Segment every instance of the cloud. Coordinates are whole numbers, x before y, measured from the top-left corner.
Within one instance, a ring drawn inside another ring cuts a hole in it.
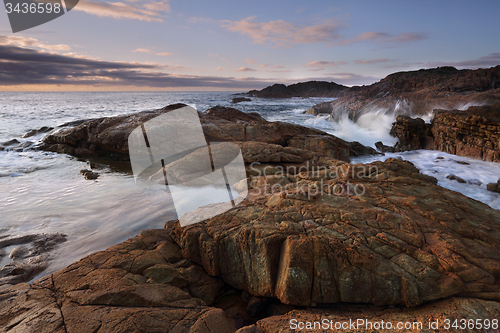
[[[368,85],[379,81],[381,78],[370,76],[366,76],[360,75],[353,73],[341,72],[336,73],[330,73],[325,75],[321,80],[327,80],[342,84],[351,86],[354,85]]]
[[[34,38],[18,36],[0,36],[0,45],[10,45],[22,47],[28,47],[37,48],[49,51],[67,51],[71,49],[68,45],[63,44],[51,45],[44,44],[40,42]]]
[[[305,65],[303,66],[308,67],[310,67],[309,71],[319,71],[323,70],[328,67],[329,68],[333,68],[342,65],[346,64],[346,62],[344,61],[336,61],[338,62],[332,61],[310,61]]]
[[[256,17],[252,16],[239,21],[222,21],[222,26],[229,31],[238,33],[250,37],[255,44],[270,44],[279,47],[287,47],[299,44],[331,43],[340,39],[339,31],[345,25],[341,22],[334,19],[329,19],[315,25],[298,25],[287,22],[283,20],[279,20],[266,22],[255,22]]]
[[[285,67],[281,65],[280,65],[264,64],[260,64],[259,67],[262,68],[271,68],[280,69]]]
[[[340,42],[340,44],[344,45],[365,42],[372,42],[378,44],[384,43],[387,44],[398,44],[419,41],[428,38],[428,34],[421,32],[410,32],[393,35],[387,33],[377,32],[366,32],[360,34],[353,38],[349,39],[345,39]]]
[[[368,64],[383,63],[388,62],[393,60],[385,58],[381,58],[379,59],[361,60],[354,60],[353,63],[356,64]]]
[[[245,61],[245,63],[250,64],[254,64],[256,63],[255,59],[251,58],[246,58]]]
[[[493,67],[500,64],[500,53],[493,53],[473,60],[469,60],[457,62],[430,62],[424,65],[427,67],[452,66],[463,69],[466,68],[474,69],[483,67]]]
[[[131,52],[136,53],[154,53],[155,55],[162,56],[169,56],[172,54],[168,52],[156,53],[153,50],[144,48],[138,48],[134,50]]]
[[[254,78],[243,78],[208,76],[182,75],[166,73],[162,70],[178,70],[187,68],[179,66],[162,66],[155,64],[147,64],[132,62],[118,62],[104,61],[72,56],[55,54],[11,45],[0,45],[0,84],[4,86],[29,85],[71,85],[80,86],[84,85],[105,87],[116,86],[127,86],[159,88],[196,87],[225,88],[256,88],[260,89],[270,84],[270,80],[262,80]]]
[[[131,52],[137,53],[135,52],[146,53],[151,53],[155,52],[149,49],[142,48],[138,48],[134,50]]]
[[[80,0],[79,4],[73,9],[85,12],[89,14],[104,17],[111,17],[117,19],[132,19],[146,21],[150,22],[154,21],[158,22],[162,22],[161,13],[166,13],[170,12],[170,6],[168,0],[164,0],[162,1],[145,3],[137,0],[128,0],[129,3],[119,2],[101,2],[89,0]]]
[[[257,70],[246,67],[241,67],[239,68],[235,71],[242,72],[256,71]]]
[[[229,31],[238,33],[248,37],[256,44],[266,44],[278,47],[289,47],[293,45],[325,43],[331,46],[336,45],[345,45],[364,42],[372,42],[378,44],[384,43],[394,45],[422,40],[427,38],[429,34],[422,32],[407,32],[394,35],[382,32],[368,32],[362,33],[353,38],[346,38],[341,35],[341,31],[346,28],[346,24],[337,19],[331,18],[320,23],[309,25],[301,25],[295,24],[282,20],[263,22],[256,22],[256,16],[252,16],[238,21],[230,21],[228,20],[220,21],[220,24]],[[198,19],[194,22],[212,22]]]

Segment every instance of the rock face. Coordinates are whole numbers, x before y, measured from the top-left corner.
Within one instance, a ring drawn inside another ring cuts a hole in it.
[[[461,109],[468,105],[477,105],[490,104],[500,101],[500,65],[489,69],[467,70],[458,70],[452,67],[444,67],[407,72],[401,72],[392,74],[378,82],[368,86],[354,87],[344,96],[330,102],[319,104],[305,112],[316,115],[320,113],[331,113],[334,118],[347,114],[353,120],[357,120],[359,116],[367,112],[383,110],[388,113],[405,114],[414,116],[427,114],[435,109]]]
[[[319,81],[308,81],[287,86],[283,84],[275,84],[259,91],[255,90],[250,91],[247,93],[251,96],[265,98],[280,98],[303,97],[337,97],[345,95],[345,93],[349,91],[348,87],[331,82]]]
[[[255,180],[261,193],[251,195],[246,204],[202,223],[181,228],[177,223],[170,234],[180,246],[184,257],[202,265],[210,275],[219,277],[235,288],[260,297],[275,297],[285,304],[311,306],[323,303],[358,303],[413,306],[457,295],[500,300],[500,230],[498,226],[500,213],[486,205],[435,185],[436,179],[420,174],[411,163],[392,159],[365,166],[344,163],[328,170],[290,175],[274,175]]]
[[[145,231],[139,236],[101,252],[95,253],[64,269],[31,284],[23,283],[0,290],[0,327],[2,332],[38,332],[42,333],[67,332],[176,332],[223,333],[236,331],[233,322],[227,318],[221,309],[210,307],[223,284],[219,279],[211,277],[199,266],[182,258],[179,248],[168,236],[168,229]]]
[[[500,162],[500,103],[492,106],[471,107],[466,111],[451,111],[437,110],[432,121],[432,133],[438,149],[447,153],[470,157],[492,162]]]
[[[286,154],[299,156],[293,157],[291,162],[301,163],[315,155],[328,156],[335,159],[349,161],[349,156],[356,156],[366,153],[376,153],[373,149],[365,147],[356,142],[350,143],[319,130],[282,122],[268,122],[255,113],[245,113],[232,108],[214,107],[203,113],[199,112],[200,120],[207,140],[211,142],[227,141],[234,142],[248,142],[241,147],[252,149],[250,142],[258,142],[260,146],[265,145],[276,147],[271,150],[262,148],[262,161],[254,158],[251,162],[269,162],[271,152],[273,149],[284,150]],[[95,156],[115,154],[121,155],[124,159],[128,159],[128,137],[131,132],[143,123],[163,113],[186,106],[183,104],[174,104],[158,110],[142,112],[129,115],[107,118],[102,118],[84,121],[74,127],[61,130],[46,137],[41,149],[78,156]]]

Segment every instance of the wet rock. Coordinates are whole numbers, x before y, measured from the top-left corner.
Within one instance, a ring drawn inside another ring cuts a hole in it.
[[[0,240],[0,260],[5,254],[4,249],[11,246],[20,245],[11,250],[9,257],[13,261],[0,268],[0,286],[10,284],[15,284],[28,281],[45,270],[50,259],[50,252],[54,250],[58,245],[66,241],[66,236],[61,234],[36,234],[14,237],[6,237]]]
[[[385,145],[383,142],[379,141],[375,143],[376,148],[381,152],[383,153],[390,152],[388,153],[393,153],[399,150],[394,147]]]
[[[242,102],[251,101],[251,99],[250,98],[242,97],[237,97],[232,99],[232,103],[238,103]]]
[[[498,185],[495,183],[488,183],[487,186],[487,190],[492,192],[496,192],[497,188]]]
[[[86,180],[94,180],[98,178],[99,176],[99,174],[95,172],[85,169],[83,170],[81,170],[80,173],[84,176]]]
[[[54,129],[55,128],[44,126],[38,129],[33,129],[28,132],[22,136],[22,138],[26,138],[34,136],[42,133],[46,133]]]
[[[12,250],[9,256],[9,258],[14,259],[21,259],[26,255],[28,251],[27,247],[23,246],[18,246]]]
[[[1,143],[2,146],[6,147],[14,145],[21,144],[19,143],[21,142],[16,139],[12,139]]]
[[[455,180],[459,183],[467,183],[467,181],[460,177],[458,177],[452,174],[448,175],[445,177],[450,180]]]
[[[397,116],[396,121],[391,129],[390,134],[398,138],[398,142],[395,147],[397,151],[403,151],[421,149],[433,149],[434,145],[434,140],[430,131],[430,124],[426,124],[422,119],[418,118],[414,119],[408,116]]]
[[[478,179],[471,179],[467,181],[468,184],[480,186],[482,185],[482,182]]]
[[[496,182],[498,183],[488,183],[487,186],[487,190],[492,192],[496,192],[500,193],[500,179]]]
[[[24,151],[26,149],[31,147],[34,143],[35,142],[30,141],[26,141],[21,143],[20,143],[13,147],[12,150],[19,152]]]

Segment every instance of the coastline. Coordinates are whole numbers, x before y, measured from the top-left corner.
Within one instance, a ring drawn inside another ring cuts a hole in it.
[[[312,160],[327,168],[318,172],[268,175],[254,174],[253,191],[243,203],[227,213],[196,225],[182,228],[175,221],[167,222],[166,229],[146,230],[139,236],[86,257],[62,270],[34,282],[2,287],[1,326],[13,328],[31,327],[52,332],[93,327],[104,332],[126,331],[135,325],[152,331],[235,332],[276,332],[296,317],[313,322],[326,318],[338,322],[360,313],[359,306],[345,303],[377,304],[361,306],[364,319],[382,318],[386,321],[428,321],[430,316],[435,320],[470,318],[497,318],[500,313],[500,288],[496,283],[500,264],[500,230],[495,222],[500,220],[499,212],[477,201],[435,185],[437,179],[421,174],[412,164],[395,159],[372,163],[377,169],[362,173],[366,165],[348,163],[349,156],[374,152],[366,147],[335,139],[323,132],[282,123],[271,126],[261,118],[228,108],[215,108],[201,119],[213,138],[230,132],[233,139],[241,126],[255,137],[240,142],[247,163],[260,162],[264,167],[293,166],[297,168]],[[324,192],[326,183],[333,188],[340,183],[346,189],[361,183],[367,191],[362,194]],[[77,127],[61,134],[65,141],[52,137],[46,139],[50,145],[72,143],[71,134],[88,141]],[[122,129],[126,118],[108,122]],[[270,160],[279,150],[288,153],[279,160]],[[336,315],[331,314],[331,306],[336,306]],[[257,258],[261,265],[251,265]],[[383,280],[376,278],[383,271]],[[460,216],[455,207],[460,207]]]

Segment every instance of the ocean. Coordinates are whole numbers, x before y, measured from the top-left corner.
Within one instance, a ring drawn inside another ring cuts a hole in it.
[[[90,253],[101,250],[139,234],[144,229],[161,228],[167,220],[176,218],[171,200],[164,190],[135,182],[131,173],[112,166],[102,166],[98,180],[90,181],[83,178],[79,171],[90,167],[86,161],[65,155],[24,149],[24,151],[0,150],[0,239],[23,235],[59,232],[67,236],[67,241],[54,250],[49,266],[41,275],[45,275],[62,268]],[[332,98],[251,99],[253,101],[231,104],[234,92],[0,92],[0,143],[15,139],[29,146],[41,139],[45,134],[27,138],[21,138],[27,132],[44,126],[55,127],[71,121],[117,115],[160,108],[175,103],[185,103],[201,111],[217,105],[234,107],[245,112],[257,112],[270,121],[284,121],[320,129],[349,141],[357,141],[373,147],[375,142],[380,141],[392,146],[396,141],[388,134],[396,115],[378,109],[365,114],[355,122],[345,117],[336,122],[328,122],[326,115],[315,116],[303,114],[306,109]],[[496,209],[500,209],[500,195],[486,190],[486,183],[496,182],[500,175],[500,165],[447,154],[442,152],[418,150],[410,152],[353,158],[354,163],[363,163],[395,157],[412,161],[423,173],[436,177],[439,185],[481,201]],[[0,258],[0,268],[11,261],[8,255],[10,248],[4,248],[6,255]],[[469,182],[464,184],[445,178],[451,173]]]

